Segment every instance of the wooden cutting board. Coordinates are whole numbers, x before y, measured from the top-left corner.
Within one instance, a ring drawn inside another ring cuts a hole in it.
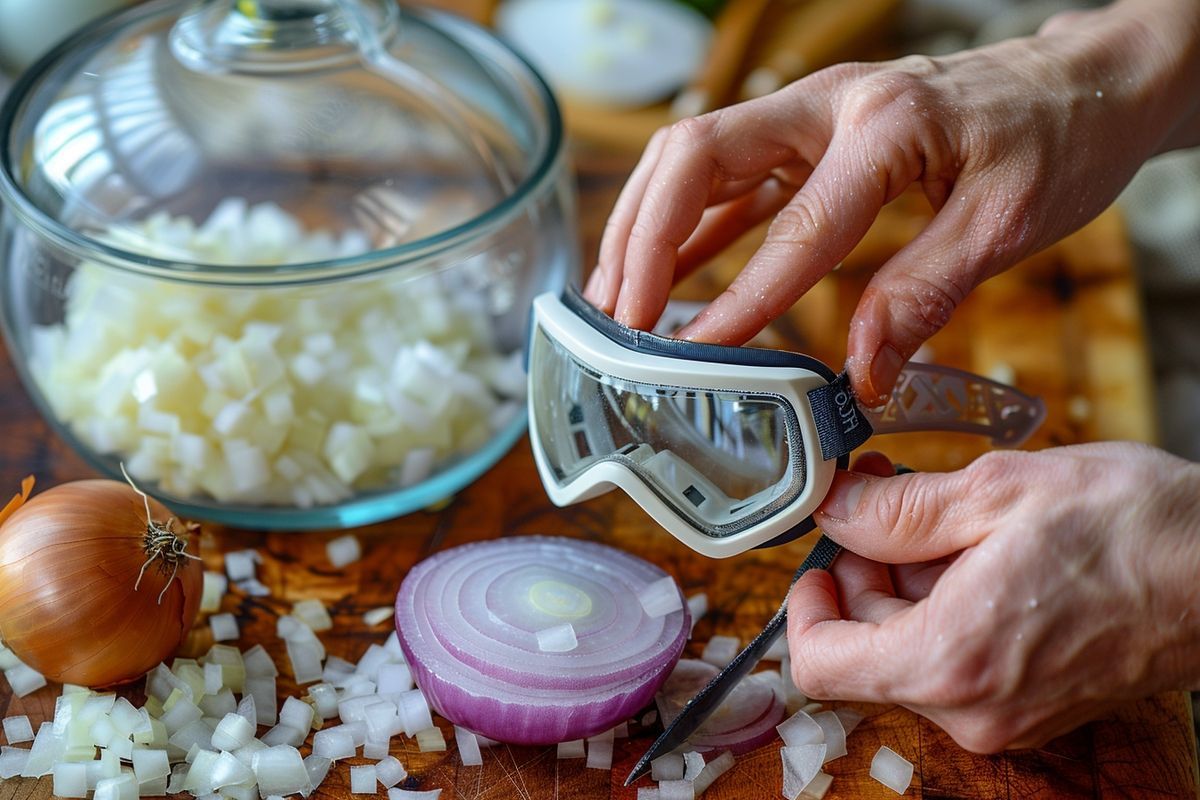
[[[318,597],[333,610],[335,629],[320,636],[331,654],[354,660],[388,633],[387,623],[368,630],[361,613],[391,603],[400,580],[416,561],[437,550],[480,539],[538,533],[574,536],[614,545],[649,559],[677,577],[687,594],[707,592],[712,610],[698,625],[686,654],[694,657],[713,634],[736,635],[744,641],[758,631],[784,595],[792,571],[810,545],[808,540],[723,561],[707,560],[678,545],[623,495],[615,493],[563,511],[548,503],[524,441],[482,479],[441,508],[355,531],[364,546],[364,559],[339,571],[328,564],[324,545],[338,533],[252,533],[208,526],[200,548],[209,569],[221,569],[223,552],[254,547],[265,557],[258,576],[272,591],[267,599],[228,594],[222,608],[238,615],[243,649],[260,642],[285,666],[285,650],[274,634],[276,617],[297,600]],[[930,346],[934,360],[987,373],[1009,372],[1020,386],[1045,398],[1050,417],[1029,448],[1106,438],[1154,439],[1149,373],[1138,301],[1120,219],[1111,212],[1068,241],[977,290]],[[935,726],[899,707],[856,706],[868,716],[850,739],[848,755],[827,765],[835,779],[829,798],[888,798],[896,795],[867,776],[871,755],[884,743],[915,763],[917,772],[907,798],[1177,798],[1197,796],[1196,749],[1186,695],[1173,692],[1136,703],[1039,749],[985,757],[964,752]],[[613,771],[587,769],[581,760],[558,761],[552,748],[496,747],[486,751],[482,768],[461,766],[448,723],[440,722],[451,745],[445,753],[418,753],[415,743],[399,737],[392,750],[411,772],[409,788],[442,788],[445,800],[635,797],[621,780],[657,733],[634,726],[630,739],[618,740]],[[847,320],[869,271],[921,228],[927,215],[922,203],[907,196],[893,205],[846,264],[801,301],[773,332],[774,340],[837,364],[842,361]],[[0,490],[32,472],[42,488],[91,474],[39,418],[18,384],[7,357],[0,360]],[[910,435],[876,439],[871,445],[921,470],[960,468],[985,448],[970,436]],[[780,797],[781,773],[777,746],[771,745],[745,756],[704,795],[712,800]],[[581,176],[581,223],[590,257],[623,173],[606,171]],[[712,268],[681,288],[681,296],[710,297],[736,270],[754,244],[749,236]],[[0,716],[28,714],[36,726],[53,715],[55,686],[16,699],[0,684]],[[0,800],[50,797],[51,780],[11,779],[0,784]],[[349,800],[349,765],[367,763],[358,759],[338,764],[317,797]],[[198,628],[189,646],[204,651],[210,643],[206,627]],[[280,693],[296,691],[286,676],[281,676]]]

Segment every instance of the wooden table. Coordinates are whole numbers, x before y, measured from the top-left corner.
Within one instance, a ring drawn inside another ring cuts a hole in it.
[[[328,565],[324,547],[336,533],[253,533],[207,526],[201,550],[210,569],[220,569],[223,552],[252,547],[264,554],[259,577],[272,591],[267,599],[228,594],[223,609],[238,615],[244,648],[261,642],[283,666],[285,649],[274,634],[274,619],[296,600],[317,596],[333,610],[335,629],[321,635],[330,653],[353,660],[387,634],[387,624],[368,630],[360,617],[365,610],[389,604],[408,567],[434,551],[475,540],[536,533],[581,537],[621,547],[656,563],[678,578],[687,594],[706,591],[713,609],[699,624],[686,655],[697,656],[704,641],[716,633],[748,638],[760,628],[784,595],[790,574],[810,545],[805,541],[724,561],[705,560],[675,542],[618,492],[563,511],[550,505],[540,484],[524,441],[489,473],[442,508],[355,531],[364,546],[364,559],[339,571]],[[1147,360],[1128,253],[1119,219],[1111,213],[1070,240],[978,289],[930,346],[934,360],[989,373],[1011,372],[1020,386],[1045,398],[1050,417],[1030,448],[1102,438],[1154,439]],[[869,716],[850,739],[848,755],[827,765],[835,779],[830,798],[896,797],[868,776],[870,757],[884,743],[916,763],[916,776],[907,797],[958,798],[1194,797],[1197,793],[1196,750],[1189,705],[1181,692],[1139,702],[1036,750],[985,757],[964,752],[936,727],[899,707],[861,707]],[[443,798],[633,798],[620,781],[656,733],[635,729],[632,739],[618,740],[613,772],[586,769],[581,760],[558,761],[552,748],[497,747],[486,751],[483,767],[461,767],[446,723],[449,751],[421,755],[413,742],[397,738],[394,751],[413,774],[412,788],[444,788]],[[777,342],[810,352],[833,364],[842,363],[847,318],[870,269],[920,229],[927,215],[921,202],[907,197],[894,204],[845,266],[811,292],[772,332]],[[34,472],[41,488],[91,474],[34,412],[5,357],[0,361],[0,491]],[[960,434],[878,438],[872,445],[915,467],[931,470],[962,467],[986,446]],[[773,744],[743,758],[704,795],[713,800],[779,797],[781,778],[778,750]],[[581,159],[581,219],[588,259],[628,164]],[[683,296],[709,297],[736,269],[754,244],[749,236],[712,268],[680,288]],[[55,686],[20,699],[0,685],[0,715],[29,714],[35,726],[53,714]],[[0,800],[49,797],[49,778],[0,783]],[[349,798],[349,772],[342,762],[316,794],[326,798]],[[207,626],[196,630],[191,647],[207,649]],[[281,675],[280,694],[296,689]]]

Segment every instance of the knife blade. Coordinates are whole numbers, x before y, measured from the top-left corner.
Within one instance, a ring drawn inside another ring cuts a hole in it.
[[[668,724],[663,732],[637,763],[625,782],[626,787],[650,770],[652,761],[674,750],[685,742],[717,708],[733,689],[758,663],[766,652],[786,628],[786,600],[760,633],[717,675],[694,697],[686,704],[680,714]],[[811,569],[828,569],[843,548],[822,534],[794,575],[792,582]]]

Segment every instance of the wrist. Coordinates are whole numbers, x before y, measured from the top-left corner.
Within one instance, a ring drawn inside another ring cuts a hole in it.
[[[1200,4],[1192,0],[1122,0],[1101,11],[1065,17],[1060,24],[1053,21],[1042,30],[1041,38],[1054,41],[1064,54],[1075,83],[1093,91],[1096,102],[1108,101],[1108,120],[1114,134],[1121,135],[1135,151],[1129,154],[1141,160],[1177,148],[1200,144],[1200,92],[1196,81],[1200,71]]]

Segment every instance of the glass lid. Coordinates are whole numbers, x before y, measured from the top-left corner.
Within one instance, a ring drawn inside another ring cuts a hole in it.
[[[561,136],[554,102],[537,76],[488,33],[448,15],[399,8],[389,0],[210,0],[198,3],[156,0],[115,16],[74,36],[33,67],[14,90],[1,116],[0,191],[15,194],[17,210],[78,247],[94,247],[117,260],[160,260],[182,265],[283,264],[326,262],[398,248],[403,252],[469,233],[520,199],[556,158]],[[304,247],[270,247],[273,237],[286,242],[297,225],[308,231]]]

